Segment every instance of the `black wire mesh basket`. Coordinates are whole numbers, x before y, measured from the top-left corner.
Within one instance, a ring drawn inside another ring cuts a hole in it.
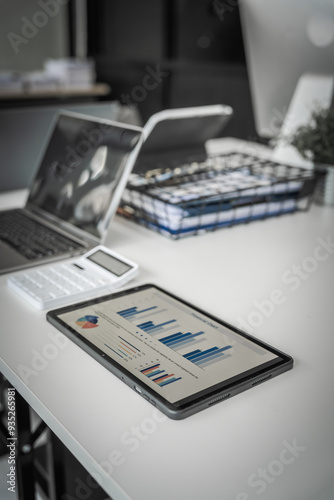
[[[242,153],[228,153],[230,154],[209,156],[205,161],[188,163],[172,168],[165,166],[139,174],[132,173],[122,198],[118,213],[175,240],[185,236],[198,234],[253,221],[309,209],[318,175],[314,170],[281,164]]]

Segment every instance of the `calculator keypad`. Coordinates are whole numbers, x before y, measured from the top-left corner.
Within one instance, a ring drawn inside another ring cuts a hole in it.
[[[73,264],[60,264],[55,266],[29,271],[11,277],[12,282],[35,300],[42,302],[70,295],[74,298],[76,294],[98,288],[113,283],[114,279],[112,275],[109,276],[95,275],[90,271],[83,268],[81,269]]]

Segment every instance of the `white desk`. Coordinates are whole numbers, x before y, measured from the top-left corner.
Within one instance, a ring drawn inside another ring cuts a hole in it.
[[[46,322],[44,312],[36,312],[6,287],[4,276],[0,277],[1,332],[0,337],[0,370],[114,500],[166,500],[175,499],[245,500],[261,498],[272,500],[332,500],[334,493],[334,391],[333,387],[334,357],[334,247],[319,247],[319,239],[334,241],[334,209],[313,206],[310,211],[221,230],[209,234],[172,241],[116,216],[109,245],[116,251],[138,262],[141,270],[133,284],[154,282],[219,317],[236,324],[242,319],[259,326],[253,329],[256,336],[293,356],[296,366],[290,371],[183,421],[169,421],[144,400]],[[269,300],[274,289],[281,290],[282,303],[268,309],[267,318],[254,304]],[[1,206],[16,205],[20,193],[1,197]],[[35,371],[24,379],[20,365]],[[302,266],[299,279],[293,266]]]

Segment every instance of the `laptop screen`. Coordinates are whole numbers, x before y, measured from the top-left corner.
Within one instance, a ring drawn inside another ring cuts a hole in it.
[[[128,156],[138,142],[140,135],[140,129],[93,118],[72,114],[62,113],[57,118],[56,123],[46,148],[36,177],[32,185],[28,202],[30,207],[39,208],[96,236],[101,237],[99,229],[106,215],[110,216],[110,205],[115,202],[114,212],[116,211],[121,193],[118,193],[119,183],[126,168]]]

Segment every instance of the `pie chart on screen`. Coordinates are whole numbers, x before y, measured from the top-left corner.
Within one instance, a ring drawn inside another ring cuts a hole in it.
[[[85,316],[80,318],[76,321],[75,322],[77,325],[84,329],[86,329],[98,327],[98,316],[88,315]]]

